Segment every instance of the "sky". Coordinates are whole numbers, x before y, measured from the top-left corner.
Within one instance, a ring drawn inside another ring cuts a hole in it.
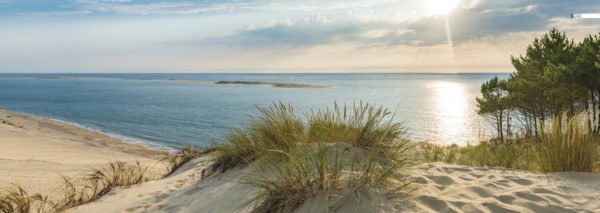
[[[0,72],[22,73],[27,72],[513,72],[509,56],[523,54],[528,44],[551,28],[556,27],[577,41],[590,34],[600,33],[600,19],[570,19],[570,13],[600,13],[600,0],[392,0],[302,0],[221,0],[0,0]]]

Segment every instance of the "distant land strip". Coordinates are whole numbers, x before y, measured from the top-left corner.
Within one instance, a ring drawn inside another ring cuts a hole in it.
[[[290,83],[280,83],[264,82],[244,81],[218,81],[214,83],[217,84],[229,84],[250,85],[269,85],[273,87],[280,88],[325,88],[329,86],[321,85],[304,84]]]
[[[194,79],[142,79],[130,78],[108,77],[94,77],[62,76],[42,76],[41,79],[60,80],[58,79],[67,80],[123,80],[143,82],[160,82],[183,83],[203,83],[214,82],[214,84],[227,84],[250,85],[269,85],[275,88],[302,88],[311,89],[326,88],[330,86],[322,85],[307,84],[289,83],[263,82],[255,81],[217,81]]]

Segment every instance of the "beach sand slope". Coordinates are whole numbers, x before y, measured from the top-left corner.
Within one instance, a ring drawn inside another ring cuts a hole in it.
[[[359,206],[352,198],[329,203],[329,212],[600,212],[600,175],[595,174],[570,172],[566,173],[539,174],[516,170],[504,169],[478,168],[437,163],[425,163],[410,169],[411,178],[419,188],[410,198],[369,200]],[[144,183],[129,189],[119,189],[95,202],[71,209],[66,212],[250,212],[256,203],[257,190],[241,183],[242,179],[256,172],[255,168],[234,169],[227,172],[206,177],[211,161],[209,155],[188,163],[169,178]],[[319,199],[311,199],[300,208],[298,212],[317,212],[324,209]],[[380,210],[373,210],[375,206]]]
[[[144,146],[124,143],[120,140],[100,133],[64,123],[47,119],[12,112],[0,109],[0,188],[4,189],[12,184],[19,184],[31,194],[36,193],[51,195],[63,187],[63,175],[75,179],[80,178],[88,173],[91,169],[101,167],[112,161],[121,161],[132,163],[138,161],[143,165],[148,167],[148,177],[160,177],[160,173],[165,173],[165,163],[158,161],[167,155],[164,151],[151,150]]]
[[[561,173],[539,174],[517,170],[505,169],[477,168],[439,163],[429,163],[416,166],[413,179],[422,189],[417,191],[411,200],[398,204],[396,210],[410,212],[600,212],[600,175],[589,173],[565,172]]]

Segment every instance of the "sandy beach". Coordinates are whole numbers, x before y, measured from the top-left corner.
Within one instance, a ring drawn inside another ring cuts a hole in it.
[[[64,123],[43,118],[8,111],[0,109],[0,188],[4,188],[14,184],[18,184],[31,193],[39,193],[51,195],[63,186],[62,175],[76,179],[92,169],[100,167],[114,161],[122,161],[132,163],[139,161],[142,165],[147,166],[149,176],[158,178],[160,173],[164,173],[164,165],[159,160],[165,156],[165,152],[152,149],[139,145],[125,143],[120,140],[100,133]]]

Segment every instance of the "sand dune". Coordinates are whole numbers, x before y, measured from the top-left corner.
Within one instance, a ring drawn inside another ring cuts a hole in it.
[[[522,171],[503,169],[475,168],[437,163],[425,163],[411,169],[411,178],[420,189],[407,199],[387,199],[371,200],[358,205],[351,198],[330,202],[330,212],[501,212],[600,212],[600,175],[583,173],[570,173],[536,174]],[[94,203],[71,209],[67,212],[199,212],[251,212],[258,191],[240,183],[241,177],[246,177],[255,170],[251,167],[202,178],[210,164],[210,157],[203,157],[188,164],[177,173],[166,179],[148,182],[135,187],[116,191]],[[323,209],[318,199],[313,199],[301,207],[297,212],[315,212]],[[373,210],[375,206],[379,210]]]

